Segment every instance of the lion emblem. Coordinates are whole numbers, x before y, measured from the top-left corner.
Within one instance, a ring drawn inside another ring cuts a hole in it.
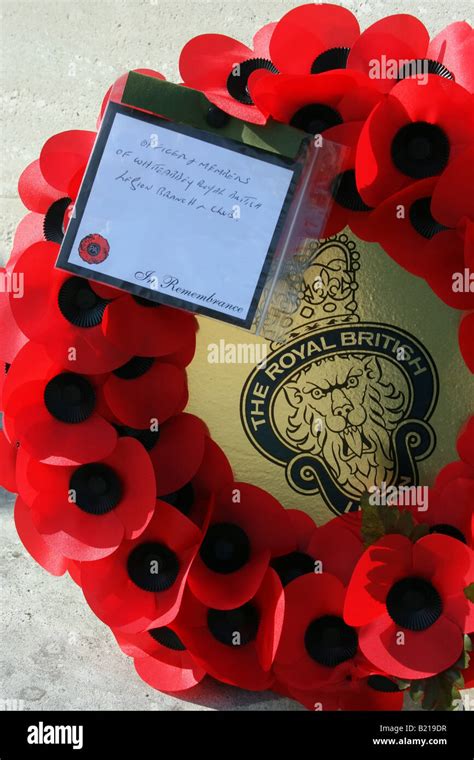
[[[375,356],[339,355],[310,364],[298,373],[283,389],[287,403],[292,407],[287,420],[286,437],[298,451],[318,455],[323,459],[344,492],[353,498],[357,498],[372,485],[383,482],[390,483],[394,475],[394,463],[392,441],[392,433],[406,413],[408,391],[404,380],[399,384],[404,384],[404,390],[385,380],[380,361]]]

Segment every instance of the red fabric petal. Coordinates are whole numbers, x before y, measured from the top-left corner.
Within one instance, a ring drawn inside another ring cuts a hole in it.
[[[256,648],[262,670],[269,670],[273,664],[280,639],[284,620],[285,606],[285,594],[279,578],[275,571],[269,567],[254,601],[260,609],[261,618],[256,640]]]
[[[474,174],[474,147],[465,150],[453,160],[439,178],[433,193],[431,208],[434,217],[441,223],[448,227],[456,227],[462,220],[464,216],[474,220],[474,199],[472,190],[472,178]]]
[[[429,242],[424,250],[425,258],[425,270],[423,275],[432,289],[439,298],[450,307],[462,310],[474,309],[474,293],[465,288],[464,248],[462,238],[454,231],[448,230],[437,233]]]
[[[449,464],[442,468],[440,472],[438,473],[434,484],[434,488],[441,491],[451,482],[459,478],[467,478],[474,479],[474,467],[471,466],[463,462],[456,461]]]
[[[322,53],[334,47],[351,47],[359,35],[359,25],[355,16],[348,10],[333,4],[319,4],[309,3],[291,10],[283,16],[277,25],[271,39],[270,46],[271,57],[278,69],[285,74],[309,74],[314,60]]]
[[[123,524],[125,531],[125,539],[130,540],[136,538],[142,533],[150,521],[154,513],[156,496],[156,485],[154,471],[149,455],[140,443],[132,438],[125,437],[118,440],[115,450],[103,462],[119,474],[122,487],[122,498],[113,513]]]
[[[267,570],[271,552],[264,550],[254,555],[241,569],[229,574],[220,574],[208,569],[199,556],[197,556],[192,566],[188,581],[189,587],[193,594],[206,606],[216,609],[229,610],[239,607],[247,602],[257,593]]]
[[[21,199],[26,208],[30,210],[41,214],[45,214],[53,202],[64,196],[64,192],[48,184],[41,173],[40,164],[39,160],[35,160],[23,171],[19,179],[18,186],[18,191]]]
[[[157,490],[158,497],[169,494],[180,489],[193,478],[202,462],[204,456],[205,444],[206,426],[199,418],[189,414],[180,414],[166,421],[160,428],[160,437],[157,443],[150,452],[150,456],[156,476]]]
[[[21,254],[32,245],[44,241],[44,232],[43,228],[44,222],[44,215],[32,212],[23,217],[19,223],[15,231],[13,245],[10,256],[5,267],[8,271],[12,270]]]
[[[359,645],[366,657],[377,667],[397,678],[410,680],[430,677],[451,667],[461,654],[463,646],[463,639],[459,627],[442,615],[430,628],[420,632],[403,630],[403,640],[399,630],[387,614],[385,614],[362,628],[359,633]]]
[[[190,657],[188,667],[177,667],[160,661],[157,657],[139,657],[134,660],[135,668],[139,676],[152,687],[161,691],[172,693],[179,692],[192,688],[200,682],[206,674],[205,670],[196,663],[191,664],[192,661]]]
[[[77,185],[77,175],[82,175],[87,164],[96,136],[95,132],[79,130],[71,130],[59,133],[48,139],[42,149],[39,160],[40,170],[47,183],[60,190],[66,195],[70,194],[71,185]]]
[[[127,351],[130,355],[147,356],[163,356],[180,350],[193,340],[197,323],[193,316],[183,311],[164,306],[154,308],[142,306],[136,303],[132,297],[127,296],[114,300],[105,311],[103,322],[103,329],[106,336],[109,340]]]
[[[45,542],[36,529],[32,521],[30,510],[18,496],[15,504],[14,519],[17,532],[21,541],[27,550],[35,560],[45,569],[50,573],[57,576],[63,575],[68,567],[68,560],[50,547]]]
[[[0,486],[11,492],[17,492],[16,477],[16,462],[18,450],[16,446],[12,446],[5,436],[4,432],[0,429]]]
[[[232,116],[254,123],[263,124],[266,119],[255,106],[243,104],[231,97],[226,86],[227,80],[236,64],[257,57],[255,52],[233,38],[219,34],[204,34],[193,38],[184,47],[179,58],[179,69],[185,85],[203,91],[210,101]]]
[[[457,441],[457,450],[459,455],[462,460],[472,467],[474,467],[474,416],[471,416],[460,432]]]
[[[397,81],[397,77],[391,78],[387,77],[383,67],[383,62],[407,60],[424,58],[429,41],[429,34],[422,22],[414,16],[406,14],[395,14],[384,18],[376,22],[366,29],[355,42],[350,52],[347,64],[349,68],[359,70],[369,75],[381,92],[388,92]],[[382,63],[381,72],[374,66],[374,62]]]
[[[471,26],[465,21],[459,21],[451,24],[446,27],[430,42],[427,53],[428,58],[442,63],[454,76],[456,82],[472,93],[474,92],[474,32]]]
[[[154,420],[163,423],[171,416],[181,411],[186,402],[182,403],[186,385],[186,376],[183,370],[173,365],[158,361],[144,374],[136,379],[125,380],[112,374],[103,386],[105,400],[112,412],[126,425],[140,429],[149,428]]]
[[[15,358],[27,341],[26,337],[19,328],[12,312],[11,304],[11,300],[20,301],[24,299],[10,299],[6,293],[0,293],[0,357],[2,361],[11,364]],[[0,277],[3,271],[0,268]]]
[[[403,536],[394,534],[385,536],[373,544],[365,551],[355,568],[348,587],[344,611],[344,618],[347,624],[353,626],[361,626],[371,621],[385,613],[385,600],[388,592],[396,581],[411,574],[412,568],[412,549],[413,545],[409,539]]]
[[[463,543],[446,535],[432,534],[419,539],[413,546],[413,575],[428,579],[434,586],[443,598],[462,592],[463,588],[471,582],[470,574],[472,569],[473,552]]]
[[[32,504],[31,513],[33,523],[47,545],[59,553],[70,559],[85,562],[99,560],[115,551],[123,539],[124,531],[122,523],[114,512],[110,512],[104,515],[90,515],[68,501],[66,495],[40,494]]]
[[[336,577],[345,585],[349,582],[354,568],[364,551],[364,547],[362,541],[346,528],[342,520],[336,518],[325,525],[316,529],[308,547],[309,554],[322,563],[322,571],[330,574]]]
[[[412,205],[422,198],[430,198],[436,183],[434,177],[411,184],[384,201],[371,213],[367,228],[371,235],[371,239],[377,241],[389,256],[410,273],[420,276],[436,267],[437,261],[430,253],[428,246],[430,241],[417,232],[411,223],[410,212]],[[446,244],[449,251],[449,242],[444,240]]]

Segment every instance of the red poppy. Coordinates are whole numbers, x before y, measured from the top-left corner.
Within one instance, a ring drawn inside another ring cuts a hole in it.
[[[465,362],[471,373],[474,373],[474,311],[465,316],[460,323],[459,330],[459,344],[461,353]]]
[[[275,74],[279,72],[271,61],[268,49],[270,34],[275,25],[271,24],[261,29],[255,36],[253,50],[229,36],[218,34],[204,34],[194,37],[184,47],[179,58],[179,69],[184,85],[204,92],[210,101],[225,113],[251,123],[262,124],[266,123],[266,118],[255,105],[248,89],[248,79],[254,71],[265,70]]]
[[[170,693],[179,692],[192,688],[200,682],[206,674],[205,670],[198,664],[182,642],[171,626],[162,626],[135,634],[124,634],[120,632],[113,632],[120,647],[127,656],[134,658],[135,669],[140,677],[153,688]]]
[[[156,488],[154,473],[149,456],[140,444],[130,438],[119,439],[112,454],[100,461],[76,467],[56,467],[42,464],[20,452],[18,472],[18,488],[31,510],[32,521],[46,543],[69,559],[81,561],[91,561],[103,558],[117,549],[123,539],[132,540],[141,535],[151,519],[155,508]]]
[[[187,403],[187,391],[186,372],[180,367],[151,357],[141,356],[134,356],[110,375],[106,380],[103,386],[104,399],[112,414],[125,425],[135,428],[152,430],[175,414],[180,413]]]
[[[434,534],[423,537],[414,544],[404,536],[392,534],[384,537],[369,547],[358,562],[349,585],[344,610],[344,620],[350,626],[359,626],[359,645],[366,657],[378,668],[396,677],[410,680],[430,677],[450,667],[459,657],[463,648],[463,631],[471,630],[474,620],[472,608],[462,591],[472,581],[473,563],[472,551],[461,542],[445,535]]]
[[[79,245],[79,255],[86,263],[96,265],[103,263],[107,259],[110,250],[110,246],[107,240],[101,235],[97,233],[87,235],[87,236],[82,239]]]
[[[275,659],[274,670],[277,678],[289,688],[305,691],[312,690],[327,682],[338,683],[350,673],[358,673],[368,666],[358,647],[357,631],[346,624],[342,618],[345,593],[345,588],[340,580],[326,572],[305,575],[297,579],[286,588],[285,597],[286,602],[285,617],[281,638]]]
[[[121,294],[109,306],[104,314],[103,325],[104,334],[111,342],[127,351],[131,355],[160,357],[180,351],[194,345],[197,322],[194,316],[188,312],[165,306],[143,298]],[[100,291],[94,282],[94,290],[100,294]]]
[[[359,191],[364,201],[374,207],[415,180],[440,175],[451,162],[471,145],[474,126],[474,115],[469,94],[463,88],[451,81],[431,76],[428,82],[422,87],[413,79],[407,79],[396,84],[386,98],[377,105],[368,118],[359,138],[356,160],[356,178]]]
[[[272,569],[268,569],[256,593],[243,604],[235,608],[220,609],[207,606],[194,597],[190,590],[185,591],[182,608],[175,624],[176,631],[195,659],[209,674],[223,682],[251,690],[263,690],[270,687],[273,679],[271,668],[280,636],[285,606],[285,596],[277,575]]]
[[[16,464],[18,449],[16,445],[12,445],[5,435],[2,429],[0,432],[0,486],[13,493],[18,491],[16,480]]]
[[[51,242],[40,242],[31,246],[17,259],[12,276],[24,276],[26,285],[23,299],[16,299],[14,293],[10,294],[10,307],[18,326],[30,339],[43,344],[51,359],[76,372],[99,374],[117,368],[129,360],[131,356],[125,349],[112,343],[105,337],[102,327],[105,311],[111,300],[97,294],[88,281],[55,268],[59,245]]]
[[[292,534],[290,517],[278,501],[261,489],[245,483],[233,483],[225,487],[219,492],[207,531],[189,576],[189,586],[193,594],[204,604],[210,607],[225,610],[237,608],[244,604],[256,594],[268,567],[271,558],[292,552],[296,546]],[[273,528],[269,534],[268,525]]]
[[[179,609],[190,566],[198,550],[202,535],[196,526],[176,509],[164,502],[157,501],[154,517],[139,538],[131,541],[123,541],[119,548],[111,555],[95,562],[89,562],[81,564],[81,583],[86,600],[96,615],[109,626],[125,633],[137,633],[150,628],[167,625],[175,619]]]
[[[310,3],[293,9],[286,13],[277,24],[270,40],[270,49],[271,57],[278,69],[284,74],[294,74],[298,75],[317,74],[334,69],[345,69],[350,49],[360,34],[358,20],[348,9],[332,4],[318,4]]]
[[[316,77],[312,76],[282,75],[276,77],[265,75],[252,77],[249,83],[250,92],[255,103],[263,114],[314,135],[323,133],[330,128],[348,121],[360,121],[366,118],[380,99],[380,95],[375,91],[367,77],[357,72],[339,70],[326,72]]]
[[[98,378],[65,371],[63,366],[53,362],[47,354],[43,346],[29,342],[22,348],[9,369],[3,389],[4,425],[10,442],[19,442],[26,452],[36,459],[49,464],[62,465],[86,464],[107,457],[115,447],[118,435],[111,425],[97,413],[96,406]]]
[[[353,569],[363,551],[363,545],[361,539],[348,529],[342,519],[338,517],[317,528],[310,516],[304,512],[290,509],[286,511],[290,518],[296,543],[295,550],[287,554],[276,557],[270,563],[279,576],[284,587],[304,574],[327,572],[335,576],[345,584],[350,578]]]

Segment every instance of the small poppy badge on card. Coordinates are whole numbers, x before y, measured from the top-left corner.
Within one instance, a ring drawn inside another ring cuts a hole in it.
[[[81,240],[78,248],[80,257],[89,264],[101,264],[106,260],[109,254],[110,248],[108,241],[104,237],[99,234],[89,234]]]

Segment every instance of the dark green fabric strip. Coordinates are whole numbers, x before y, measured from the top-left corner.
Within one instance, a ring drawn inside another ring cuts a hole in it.
[[[177,123],[181,123],[226,137],[292,159],[296,159],[303,140],[307,139],[307,135],[299,130],[271,120],[264,126],[255,125],[231,117],[228,123],[222,128],[215,128],[208,125],[206,115],[211,104],[203,93],[186,87],[130,71],[122,98],[124,104],[132,106],[155,113]]]

